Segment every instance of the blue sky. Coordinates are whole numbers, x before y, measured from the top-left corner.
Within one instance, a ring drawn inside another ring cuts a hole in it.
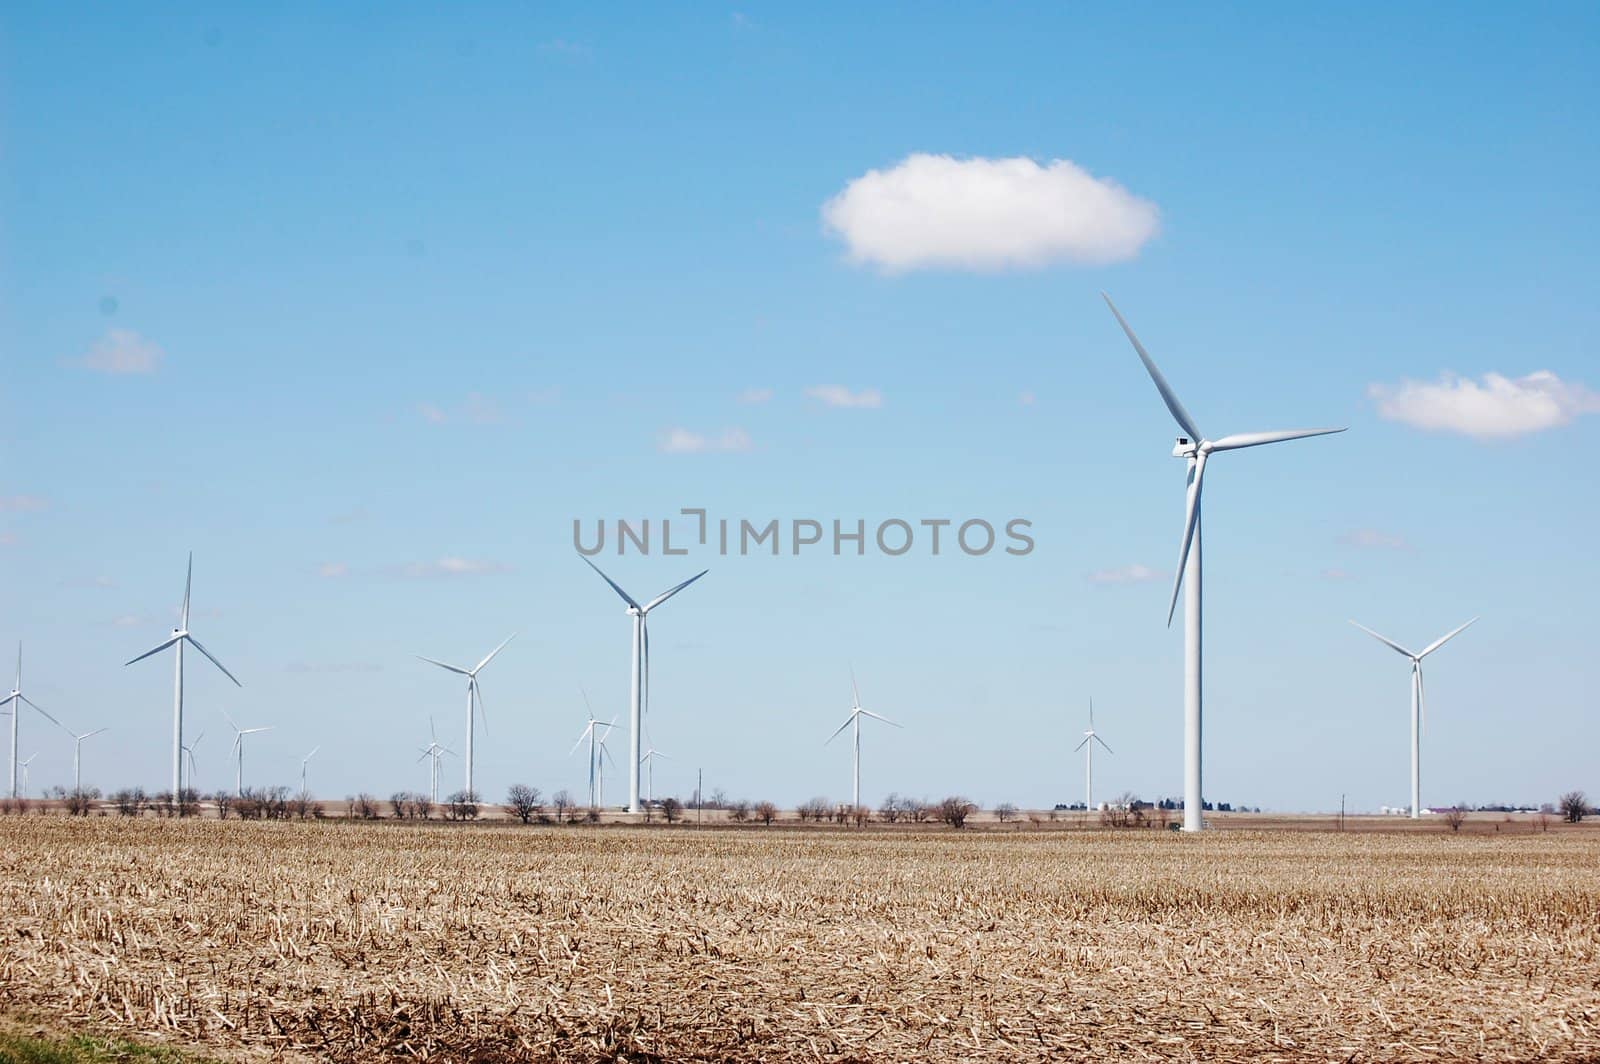
[[[572,552],[572,519],[668,517],[695,505],[732,519],[1030,519],[1032,554],[609,558],[608,571],[638,596],[712,570],[655,616],[651,740],[677,759],[657,770],[657,790],[688,793],[696,766],[729,794],[785,801],[849,795],[849,750],[821,743],[847,712],[852,663],[868,706],[907,725],[866,735],[862,797],[894,792],[1040,805],[1082,795],[1076,744],[1090,696],[1115,755],[1096,760],[1097,793],[1181,791],[1181,626],[1162,626],[1183,506],[1171,421],[1097,292],[1110,291],[1206,433],[1338,423],[1346,435],[1218,456],[1207,479],[1207,797],[1283,809],[1372,808],[1408,797],[1407,665],[1344,620],[1420,645],[1476,614],[1484,619],[1429,662],[1424,801],[1544,800],[1594,779],[1593,530],[1600,518],[1584,431],[1596,425],[1600,14],[1560,3],[1536,8],[1162,8],[657,8],[352,6],[272,12],[21,5],[0,16],[0,388],[0,646],[26,641],[28,694],[78,729],[113,727],[85,746],[85,777],[105,787],[166,781],[171,666],[121,663],[163,638],[181,595],[185,552],[196,552],[194,630],[246,686],[191,663],[188,704],[203,787],[229,781],[222,714],[276,727],[249,750],[254,781],[290,782],[314,744],[313,788],[332,797],[423,786],[428,718],[459,748],[462,692],[414,653],[467,663],[521,630],[483,677],[490,732],[479,739],[479,785],[581,789],[582,686],[604,716],[625,711],[628,627],[618,601]],[[919,181],[914,155],[950,156],[958,186],[990,161],[1032,159],[1038,172],[1007,204],[1050,203],[1065,159],[1133,221],[1048,242],[1049,224],[976,228],[1004,261],[962,261],[974,231],[946,227],[935,182],[891,269],[860,233],[824,223],[824,205],[851,192],[868,223],[885,216],[867,174]],[[35,788],[70,779],[71,743],[33,715],[21,721]],[[946,258],[918,264],[924,239]]]

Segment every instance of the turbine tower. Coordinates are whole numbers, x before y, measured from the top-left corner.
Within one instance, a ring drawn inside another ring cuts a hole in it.
[[[1089,728],[1083,733],[1084,737],[1075,750],[1081,749],[1085,750],[1086,758],[1086,774],[1085,778],[1086,794],[1085,808],[1087,812],[1092,812],[1094,808],[1092,801],[1092,764],[1094,744],[1098,742],[1108,753],[1113,753],[1110,747],[1099,737],[1094,728],[1092,698],[1089,710]]]
[[[862,716],[869,717],[898,728],[902,726],[882,716],[864,708],[860,705],[856,679],[852,670],[851,675],[853,700],[850,714],[846,721],[824,742],[826,746],[847,728],[854,726],[853,744],[852,809],[860,808],[860,721]]]
[[[9,797],[15,800],[18,796],[18,769],[23,766],[18,762],[19,748],[18,726],[21,706],[26,704],[59,727],[63,727],[59,721],[22,693],[22,647],[19,641],[18,652],[16,682],[11,692],[4,698],[0,700],[0,705],[9,705],[10,719],[10,764]],[[26,788],[25,783],[23,789],[25,797]]]
[[[1187,478],[1185,523],[1167,622],[1170,627],[1180,588],[1185,588],[1185,753],[1183,830],[1190,833],[1203,829],[1202,790],[1202,604],[1201,496],[1206,463],[1212,453],[1346,431],[1328,428],[1261,432],[1227,435],[1215,440],[1205,438],[1109,297],[1101,294],[1132,344],[1167,407],[1183,433],[1171,454],[1187,461]]]
[[[305,799],[309,797],[307,781],[307,768],[310,761],[320,749],[319,744],[302,759],[301,768],[301,798]]]
[[[1411,818],[1420,818],[1420,735],[1425,718],[1424,692],[1421,665],[1422,659],[1441,647],[1448,641],[1478,619],[1474,618],[1436,640],[1419,653],[1415,653],[1372,630],[1352,620],[1350,623],[1411,660]]]
[[[649,670],[649,644],[647,617],[649,612],[706,574],[710,570],[705,570],[667,590],[642,606],[587,558],[579,555],[624,601],[633,625],[630,696],[629,813],[640,813],[641,747],[642,718],[648,704]]]
[[[482,705],[481,690],[477,678],[478,673],[518,634],[514,632],[470,670],[418,655],[419,659],[436,665],[451,672],[466,676],[468,681],[467,687],[465,775],[465,790],[469,796],[476,793],[473,788],[474,756],[474,702],[487,730],[486,713]]]
[[[265,726],[241,729],[224,709],[223,714],[236,736],[231,751],[236,762],[236,797],[242,797],[242,775],[243,739],[245,735],[271,731],[273,726]]]
[[[175,647],[175,683],[172,751],[173,755],[172,779],[174,800],[182,793],[183,741],[183,708],[184,644],[190,644],[238,686],[242,686],[238,680],[189,633],[189,620],[192,579],[192,551],[189,558],[185,589],[181,610],[180,624],[163,643],[125,663],[130,665],[171,647]]]

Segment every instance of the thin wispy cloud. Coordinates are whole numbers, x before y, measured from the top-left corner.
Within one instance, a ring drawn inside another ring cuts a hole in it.
[[[1114,181],[1095,177],[1069,160],[1057,159],[1042,165],[1030,158],[969,158],[917,153],[886,170],[872,170],[850,182],[821,208],[825,230],[844,240],[851,262],[874,265],[891,274],[929,268],[986,271],[1040,267],[1059,262],[1098,264],[1129,260],[1158,232],[1159,212],[1153,203],[1131,194]]]
[[[751,438],[744,429],[735,427],[723,430],[719,435],[705,435],[682,427],[674,427],[666,430],[658,437],[657,450],[662,453],[671,454],[737,453],[748,452],[752,447]]]
[[[285,665],[284,672],[295,674],[377,673],[384,670],[382,666],[374,663],[354,662],[315,662],[295,661]]]
[[[559,400],[561,392],[558,387],[552,386],[531,391],[528,396],[529,403],[536,406],[546,406],[554,404]]]
[[[75,360],[76,364],[95,371],[115,375],[151,374],[157,371],[165,354],[160,346],[132,330],[112,328],[96,341],[82,358]]]
[[[574,62],[587,61],[593,58],[593,48],[582,43],[563,38],[554,38],[537,44],[537,50],[542,56]]]
[[[27,513],[44,511],[49,508],[49,501],[41,496],[21,494],[9,496],[0,496],[0,512],[19,513]]]
[[[151,623],[148,617],[135,614],[125,614],[113,618],[108,622],[111,626],[119,628],[130,628],[143,626]]]
[[[119,585],[114,579],[104,576],[96,576],[62,581],[60,587],[72,589],[105,590],[117,589]]]
[[[774,389],[765,387],[754,387],[743,390],[736,399],[739,403],[745,405],[756,405],[768,403],[774,397]]]
[[[1025,407],[1030,407],[1036,404],[1036,397],[1034,393],[1030,391],[1022,391],[1018,397],[1018,405]]]
[[[435,403],[420,403],[417,408],[419,414],[428,424],[439,425],[455,422],[463,422],[476,425],[498,424],[505,420],[502,410],[496,400],[477,392],[471,392],[461,402],[448,407]]]
[[[1479,381],[1446,373],[1433,383],[1404,380],[1399,385],[1371,384],[1367,391],[1381,417],[1425,430],[1451,432],[1484,440],[1509,438],[1567,425],[1581,415],[1600,413],[1600,395],[1580,384],[1565,382],[1551,372],[1542,370],[1514,379],[1490,372]]]
[[[1169,574],[1138,563],[1124,566],[1099,570],[1089,573],[1086,578],[1091,584],[1102,585],[1119,585],[1145,583],[1164,580]]]
[[[442,409],[433,404],[424,403],[418,405],[418,412],[422,418],[430,424],[441,425],[448,421],[448,417]]]
[[[347,564],[343,562],[325,562],[317,567],[317,576],[328,579],[336,579],[348,576],[350,571]]]
[[[452,556],[446,556],[435,561],[413,562],[390,567],[388,572],[392,575],[408,579],[420,579],[462,577],[507,573],[512,571],[510,565],[498,561],[470,559]]]
[[[1411,544],[1402,536],[1369,528],[1362,528],[1345,532],[1337,537],[1337,542],[1342,545],[1368,549],[1411,550]]]
[[[1342,568],[1334,567],[1323,569],[1321,575],[1323,579],[1332,582],[1347,582],[1355,579],[1354,575]]]
[[[838,385],[824,385],[805,388],[805,395],[830,407],[847,408],[876,409],[883,405],[882,394],[875,388],[868,388],[853,392],[846,387]]]

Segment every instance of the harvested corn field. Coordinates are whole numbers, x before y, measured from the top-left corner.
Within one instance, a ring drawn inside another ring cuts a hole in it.
[[[222,1059],[301,1055],[334,1060],[946,1060],[1149,1059],[1286,1060],[1595,1059],[1600,1049],[1600,841],[1586,833],[1506,837],[1234,832],[1194,837],[1152,832],[934,833],[579,829],[11,817],[0,819],[0,996],[7,1008],[142,1039],[184,1042]]]

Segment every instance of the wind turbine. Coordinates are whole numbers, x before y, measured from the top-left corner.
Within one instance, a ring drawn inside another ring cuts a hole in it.
[[[196,774],[194,749],[203,738],[204,733],[203,729],[191,742],[183,747],[183,751],[188,760],[189,768],[189,781],[190,789],[194,790],[194,782]]]
[[[657,750],[651,745],[643,755],[646,771],[646,800],[652,807],[655,803],[653,785],[653,771],[654,763],[657,758],[672,759],[671,756]]]
[[[81,743],[87,739],[110,729],[103,727],[81,734],[75,734],[64,728],[74,741],[74,794],[81,794]]]
[[[596,759],[597,771],[596,778],[597,788],[598,808],[604,809],[604,775],[606,762],[609,761],[614,769],[615,762],[605,742],[615,724],[607,724],[605,733],[599,736],[596,745],[597,761]]]
[[[4,698],[0,700],[0,706],[9,704],[11,717],[10,728],[11,751],[10,766],[9,796],[14,799],[18,797],[18,773],[19,765],[18,726],[21,705],[26,704],[34,709],[57,726],[62,727],[60,722],[22,693],[22,646],[19,641],[16,682],[11,692]],[[25,797],[26,785],[23,789]]]
[[[614,727],[615,717],[611,723],[603,722],[594,717],[590,707],[587,725],[578,738],[568,756],[575,752],[587,738],[590,744],[589,759],[589,799],[591,808],[598,807],[599,797],[597,786],[597,774],[600,736],[599,729],[603,728],[609,730]],[[585,694],[586,707],[588,702]]]
[[[1202,830],[1202,608],[1201,495],[1206,462],[1212,453],[1346,431],[1326,428],[1232,434],[1213,440],[1205,438],[1109,297],[1101,294],[1132,344],[1167,407],[1184,434],[1178,437],[1172,455],[1186,460],[1188,467],[1185,524],[1169,609],[1168,626],[1172,622],[1180,587],[1185,586],[1185,724],[1184,831],[1193,832]]]
[[[189,633],[189,620],[192,579],[192,551],[189,558],[185,589],[181,610],[180,627],[174,628],[170,637],[161,644],[125,663],[130,665],[171,647],[175,647],[175,678],[173,736],[173,766],[172,770],[173,792],[175,799],[182,791],[184,645],[189,643],[239,687],[243,685]]]
[[[828,744],[848,727],[854,726],[853,744],[854,746],[853,771],[852,809],[859,808],[860,756],[860,720],[863,715],[898,728],[902,726],[860,706],[855,676],[851,671],[853,703],[849,717],[829,738],[824,745]]]
[[[1111,749],[1099,736],[1094,729],[1092,698],[1089,710],[1089,728],[1083,733],[1084,737],[1075,750],[1082,749],[1086,752],[1086,797],[1085,806],[1086,812],[1092,812],[1094,808],[1092,801],[1092,761],[1094,744],[1098,742],[1108,753],[1114,753]]]
[[[482,705],[481,690],[476,675],[518,634],[514,632],[470,670],[418,655],[419,659],[434,664],[451,672],[468,677],[467,702],[465,770],[465,789],[468,795],[476,794],[473,787],[474,753],[474,702],[487,730],[486,713]]]
[[[22,771],[22,793],[21,797],[26,798],[29,790],[28,781],[29,778],[28,769],[32,762],[39,754],[37,752],[19,763]]]
[[[421,752],[418,762],[426,758],[432,758],[430,775],[431,781],[431,800],[434,805],[438,804],[437,797],[439,762],[443,755],[448,754],[455,756],[455,752],[438,743],[432,719],[430,715],[430,732],[431,740],[429,746],[425,748],[419,748]]]
[[[1415,653],[1372,630],[1352,620],[1350,623],[1409,659],[1411,663],[1411,781],[1412,787],[1411,816],[1414,820],[1420,817],[1420,734],[1425,718],[1424,692],[1421,665],[1422,659],[1441,647],[1448,641],[1478,619],[1474,618],[1436,640],[1419,653]]]
[[[627,612],[633,622],[630,697],[630,734],[629,813],[639,813],[640,769],[642,718],[648,703],[649,669],[649,644],[647,616],[650,611],[705,575],[710,570],[705,570],[667,590],[642,606],[586,557],[579,555],[627,604]]]
[[[236,762],[236,797],[242,797],[242,765],[243,749],[242,742],[245,735],[271,731],[273,726],[263,726],[251,728],[240,729],[231,717],[224,709],[223,714],[230,725],[236,736],[231,750]]]
[[[307,767],[309,762],[320,749],[320,745],[318,745],[302,759],[301,768],[301,779],[302,781],[301,798],[306,799],[309,795],[307,784]]]

